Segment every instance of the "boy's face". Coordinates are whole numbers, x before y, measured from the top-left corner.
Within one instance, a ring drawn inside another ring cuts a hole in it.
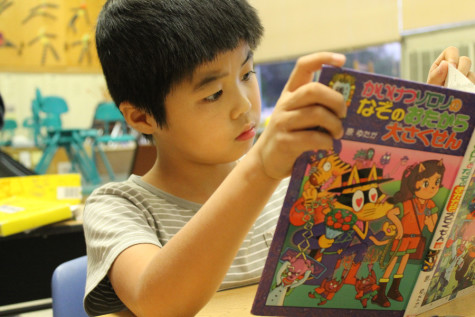
[[[244,155],[251,147],[259,124],[260,116],[260,97],[258,83],[253,68],[252,52],[247,44],[241,44],[236,49],[220,54],[211,62],[199,66],[195,71],[191,80],[185,80],[172,88],[165,101],[167,120],[167,127],[157,131],[155,135],[159,149],[171,157],[187,159],[197,163],[216,164],[232,162]]]

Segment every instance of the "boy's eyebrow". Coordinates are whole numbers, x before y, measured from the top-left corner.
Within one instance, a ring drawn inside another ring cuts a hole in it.
[[[197,91],[198,90],[207,84],[216,80],[223,77],[227,76],[227,73],[218,73],[213,72],[213,73],[206,74],[206,76],[201,79],[193,88],[193,91]]]
[[[241,66],[243,66],[251,59],[252,59],[254,54],[253,51],[249,50],[245,60],[244,61]]]
[[[207,75],[199,81],[193,88],[193,91],[196,91],[207,84],[214,81],[227,75],[227,73],[221,73],[215,72],[217,73],[212,72],[214,73],[205,74]],[[253,56],[253,51],[249,50],[251,51],[248,51],[247,55],[241,66],[244,66]]]

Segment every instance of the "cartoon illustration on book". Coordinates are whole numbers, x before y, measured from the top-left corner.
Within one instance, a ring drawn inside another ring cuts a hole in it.
[[[267,300],[267,304],[270,305],[280,306],[284,304],[285,297],[296,287],[306,282],[311,276],[311,275],[316,276],[323,270],[316,262],[309,258],[302,252],[297,252],[296,250],[288,249],[281,258],[283,263],[276,276],[276,286],[269,294]]]
[[[388,297],[401,303],[404,296],[399,291],[399,285],[411,254],[414,259],[422,260],[422,254],[426,246],[422,231],[433,232],[439,208],[432,199],[439,191],[442,184],[445,168],[442,160],[429,160],[421,162],[414,162],[406,168],[402,181],[383,177],[383,172],[374,162],[372,167],[358,169],[355,161],[350,169],[350,164],[343,161],[336,152],[326,155],[320,152],[309,155],[309,162],[301,186],[301,194],[292,206],[289,215],[290,227],[286,245],[297,254],[291,257],[287,248],[281,256],[281,266],[276,271],[274,283],[267,299],[267,305],[281,306],[291,298],[289,289],[296,294],[298,289],[306,287],[306,297],[314,301],[313,306],[329,305],[338,292],[347,284],[344,293],[365,308],[372,302],[373,306],[391,307]],[[389,195],[388,189],[385,194],[380,186],[388,182],[392,183],[393,195]],[[394,280],[387,296],[386,283],[390,278]],[[387,155],[387,151],[382,148],[381,153]],[[392,272],[399,262],[397,272]],[[339,183],[338,187],[327,185]]]
[[[326,270],[319,279],[312,280],[312,284],[318,284],[326,278],[331,278],[335,268],[345,255],[355,254],[352,270],[348,278],[352,280],[368,247],[373,244],[385,244],[381,240],[381,233],[377,236],[372,233],[369,227],[369,222],[383,217],[392,206],[378,190],[377,184],[386,180],[381,178],[381,170],[375,167],[358,170],[355,165],[352,170],[342,175],[343,186],[328,190],[332,193],[340,193],[334,197],[334,206],[325,215],[323,222],[315,224],[312,228],[312,234],[314,238],[310,240],[309,255],[322,263]],[[293,237],[293,242],[298,246],[305,238],[306,230],[297,230]],[[354,239],[358,239],[360,243],[352,243]]]
[[[349,110],[344,122],[345,133],[342,139],[334,142],[333,149],[306,152],[296,161],[285,200],[260,284],[254,301],[253,313],[260,315],[300,316],[311,312],[329,314],[338,314],[337,310],[348,310],[353,316],[403,316],[409,301],[413,298],[416,281],[422,272],[432,272],[440,258],[449,259],[448,255],[437,250],[429,250],[429,246],[456,180],[472,136],[474,110],[469,107],[475,95],[460,92],[448,91],[443,88],[348,70],[324,66],[319,80],[344,95]],[[475,241],[453,236],[455,253],[459,250],[459,259],[453,265],[451,273],[453,290],[456,282],[461,288],[473,282]],[[471,232],[473,238],[475,228],[466,225],[458,231]],[[433,290],[445,290],[444,285],[432,285]],[[439,295],[432,292],[431,299]]]
[[[438,220],[437,213],[439,210],[432,199],[437,193],[441,185],[445,169],[442,161],[431,160],[411,165],[405,170],[401,184],[400,191],[393,196],[395,208],[391,209],[386,216],[396,225],[397,231],[396,237],[392,245],[390,262],[379,282],[378,294],[371,301],[385,307],[389,307],[391,304],[388,297],[399,302],[403,301],[403,296],[399,290],[399,286],[404,274],[410,255],[414,255],[416,259],[422,259],[424,250],[426,247],[426,240],[423,234],[425,228],[432,233]],[[399,266],[392,278],[392,283],[387,294],[385,293],[387,285],[398,260],[400,256]]]
[[[422,305],[428,305],[440,300],[445,301],[449,298],[456,297],[459,293],[463,293],[471,290],[475,290],[475,219],[474,215],[475,209],[475,173],[473,173],[466,192],[461,204],[460,210],[455,221],[454,227],[445,245],[444,249],[441,253],[441,260],[435,270],[434,277],[426,294]]]

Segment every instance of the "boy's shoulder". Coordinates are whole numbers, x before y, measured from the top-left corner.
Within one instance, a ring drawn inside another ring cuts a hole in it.
[[[174,206],[179,209],[188,210],[195,212],[201,208],[201,204],[196,203],[177,197],[158,188],[142,180],[141,176],[135,175],[131,175],[127,180],[107,183],[96,189],[87,199],[86,204],[97,203],[103,204],[107,201],[116,200],[126,200],[135,205],[139,205],[143,208],[147,209],[147,207],[152,205],[157,206],[161,206],[165,205],[170,206]]]
[[[114,195],[118,195],[122,193],[126,193],[130,191],[137,190],[142,191],[144,187],[140,185],[141,181],[140,176],[135,175],[131,175],[126,180],[120,181],[109,182],[102,185],[94,190],[91,194],[88,199],[98,196],[105,195],[113,194]]]

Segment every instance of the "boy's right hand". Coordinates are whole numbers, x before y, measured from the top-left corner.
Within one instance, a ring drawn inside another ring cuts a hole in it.
[[[253,148],[256,151],[266,175],[275,179],[281,179],[290,175],[294,162],[303,152],[318,149],[330,149],[333,145],[333,140],[343,136],[343,129],[341,119],[345,117],[347,109],[342,95],[325,85],[313,81],[315,72],[321,69],[322,65],[327,64],[340,67],[345,63],[345,55],[323,52],[309,55],[299,58],[279,99],[272,114],[271,118],[265,130]],[[329,132],[328,133],[316,130],[316,126]]]

